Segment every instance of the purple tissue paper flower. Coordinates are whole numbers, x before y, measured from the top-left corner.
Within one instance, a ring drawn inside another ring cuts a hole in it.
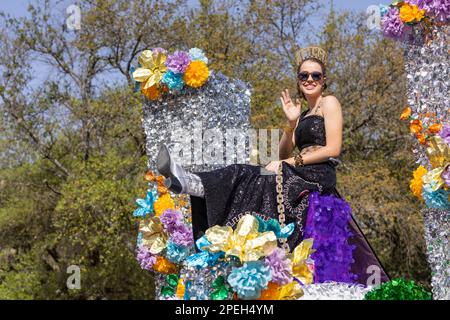
[[[150,252],[147,248],[143,246],[139,246],[137,249],[137,257],[136,257],[142,269],[151,270],[156,261],[156,256],[151,253]]]
[[[290,266],[291,262],[286,256],[284,249],[276,248],[272,253],[265,258],[265,264],[270,267],[272,275],[272,281],[280,285],[285,285],[292,281],[291,270]]]
[[[174,53],[168,56],[166,62],[165,62],[168,69],[175,73],[184,73],[186,70],[190,62],[189,54],[183,51],[175,51]]]
[[[448,125],[444,125],[440,132],[439,131],[439,135],[449,146],[450,144],[450,126]]]
[[[445,22],[450,21],[450,0],[435,0],[432,2],[431,9],[431,13],[435,18],[437,21],[441,22]]]
[[[152,51],[153,54],[156,55],[159,53],[161,53],[165,55],[167,54],[167,50],[163,48],[159,47],[155,48],[153,48]]]
[[[422,10],[423,9],[427,9],[430,3],[434,1],[435,0],[406,0],[405,2],[411,5],[415,5],[419,7],[418,8]]]
[[[398,9],[394,8],[389,8],[387,13],[383,17],[381,21],[382,23],[382,30],[384,34],[388,37],[399,40],[403,38],[406,33],[410,28],[410,26],[404,24],[400,18]]]
[[[167,209],[161,214],[160,219],[161,223],[163,224],[164,228],[167,232],[172,233],[176,226],[181,223],[182,219],[182,215],[179,211],[171,209]]]
[[[188,247],[193,245],[194,243],[193,234],[191,229],[184,224],[183,223],[179,223],[174,226],[174,227],[171,233],[170,237],[173,243],[177,245],[187,246]]]
[[[444,183],[448,186],[446,187],[450,187],[450,166],[447,166],[445,170],[442,172],[441,176],[444,181]]]

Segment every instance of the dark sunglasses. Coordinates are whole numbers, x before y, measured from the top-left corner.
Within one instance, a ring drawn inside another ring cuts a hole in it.
[[[321,72],[311,72],[313,73],[305,72],[299,72],[298,75],[299,80],[302,81],[306,81],[308,80],[310,75],[312,76],[313,81],[319,81],[321,80],[323,75],[322,74]]]

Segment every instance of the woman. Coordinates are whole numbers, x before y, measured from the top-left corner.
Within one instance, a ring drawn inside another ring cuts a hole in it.
[[[321,48],[311,47],[299,51],[298,58],[297,87],[298,91],[308,103],[308,109],[301,113],[301,104],[298,99],[293,103],[288,90],[282,92],[281,103],[288,122],[279,145],[279,158],[284,160],[270,162],[264,169],[274,174],[269,174],[257,166],[238,164],[209,172],[189,173],[173,161],[167,148],[163,146],[158,155],[157,161],[158,171],[166,177],[166,183],[173,192],[191,194],[193,230],[195,239],[200,238],[206,229],[215,225],[228,225],[234,228],[241,216],[249,213],[260,217],[265,220],[277,218],[282,224],[295,223],[294,232],[283,246],[292,251],[304,238],[313,238],[316,251],[312,256],[315,263],[315,283],[334,281],[370,285],[385,281],[389,279],[377,258],[352,216],[350,207],[336,190],[336,159],[340,154],[342,146],[343,119],[340,102],[333,96],[323,96],[323,91],[326,87],[326,53]],[[296,146],[300,150],[300,154],[291,156]]]

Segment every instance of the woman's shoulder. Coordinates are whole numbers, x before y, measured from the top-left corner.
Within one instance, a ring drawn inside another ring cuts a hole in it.
[[[339,100],[338,99],[338,98],[333,95],[328,95],[324,97],[323,96],[323,100],[324,104],[340,104]]]
[[[323,97],[322,102],[323,100],[322,104],[323,110],[326,110],[335,111],[339,109],[341,109],[341,105],[339,101],[336,97],[332,95],[328,95],[328,96]]]

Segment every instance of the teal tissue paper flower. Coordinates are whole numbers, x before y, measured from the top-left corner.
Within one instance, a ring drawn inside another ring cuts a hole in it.
[[[189,256],[190,251],[188,247],[180,245],[177,245],[171,241],[169,241],[166,249],[167,251],[166,255],[168,260],[174,263],[180,263]]]
[[[233,289],[238,295],[240,299],[250,300],[259,298],[263,289],[267,288],[268,282],[272,279],[271,271],[270,267],[266,265],[261,261],[253,261],[245,263],[241,268],[233,268],[227,279],[228,282]]]
[[[205,235],[204,235],[196,241],[196,246],[201,252],[193,254],[186,258],[187,265],[192,266],[199,268],[203,268],[210,267],[216,264],[218,260],[224,257],[225,253],[221,251],[219,252],[213,253],[203,250],[203,247],[212,244],[207,240]]]
[[[433,192],[431,186],[427,184],[423,186],[423,190],[422,195],[425,201],[427,207],[437,209],[446,210],[450,210],[450,204],[448,198],[450,194],[450,192],[442,189],[438,189],[438,190]]]
[[[137,239],[136,244],[138,247],[142,245],[142,241],[143,235],[140,231],[137,236]]]
[[[381,4],[379,4],[380,16],[382,17],[387,14],[388,10],[388,6]]]
[[[141,90],[141,83],[134,80],[134,79],[132,75],[137,68],[133,66],[131,66],[130,69],[130,77],[134,86],[134,92],[140,92]]]
[[[259,224],[258,231],[258,232],[262,232],[273,231],[276,236],[278,239],[283,238],[287,238],[293,233],[295,226],[294,222],[287,225],[283,228],[281,228],[280,223],[275,219],[270,219],[267,221],[264,220],[258,216],[256,216],[256,220],[257,219]]]
[[[147,214],[151,214],[154,213],[154,205],[153,207],[154,201],[155,201],[154,196],[151,190],[150,189],[147,193],[146,199],[137,199],[136,202],[137,206],[138,204],[138,208],[133,212],[133,216],[136,217],[145,218]]]
[[[175,90],[179,91],[183,89],[184,85],[183,74],[179,73],[173,73],[175,72],[168,70],[163,76],[161,80],[161,82],[167,85],[167,87],[171,90]]]

